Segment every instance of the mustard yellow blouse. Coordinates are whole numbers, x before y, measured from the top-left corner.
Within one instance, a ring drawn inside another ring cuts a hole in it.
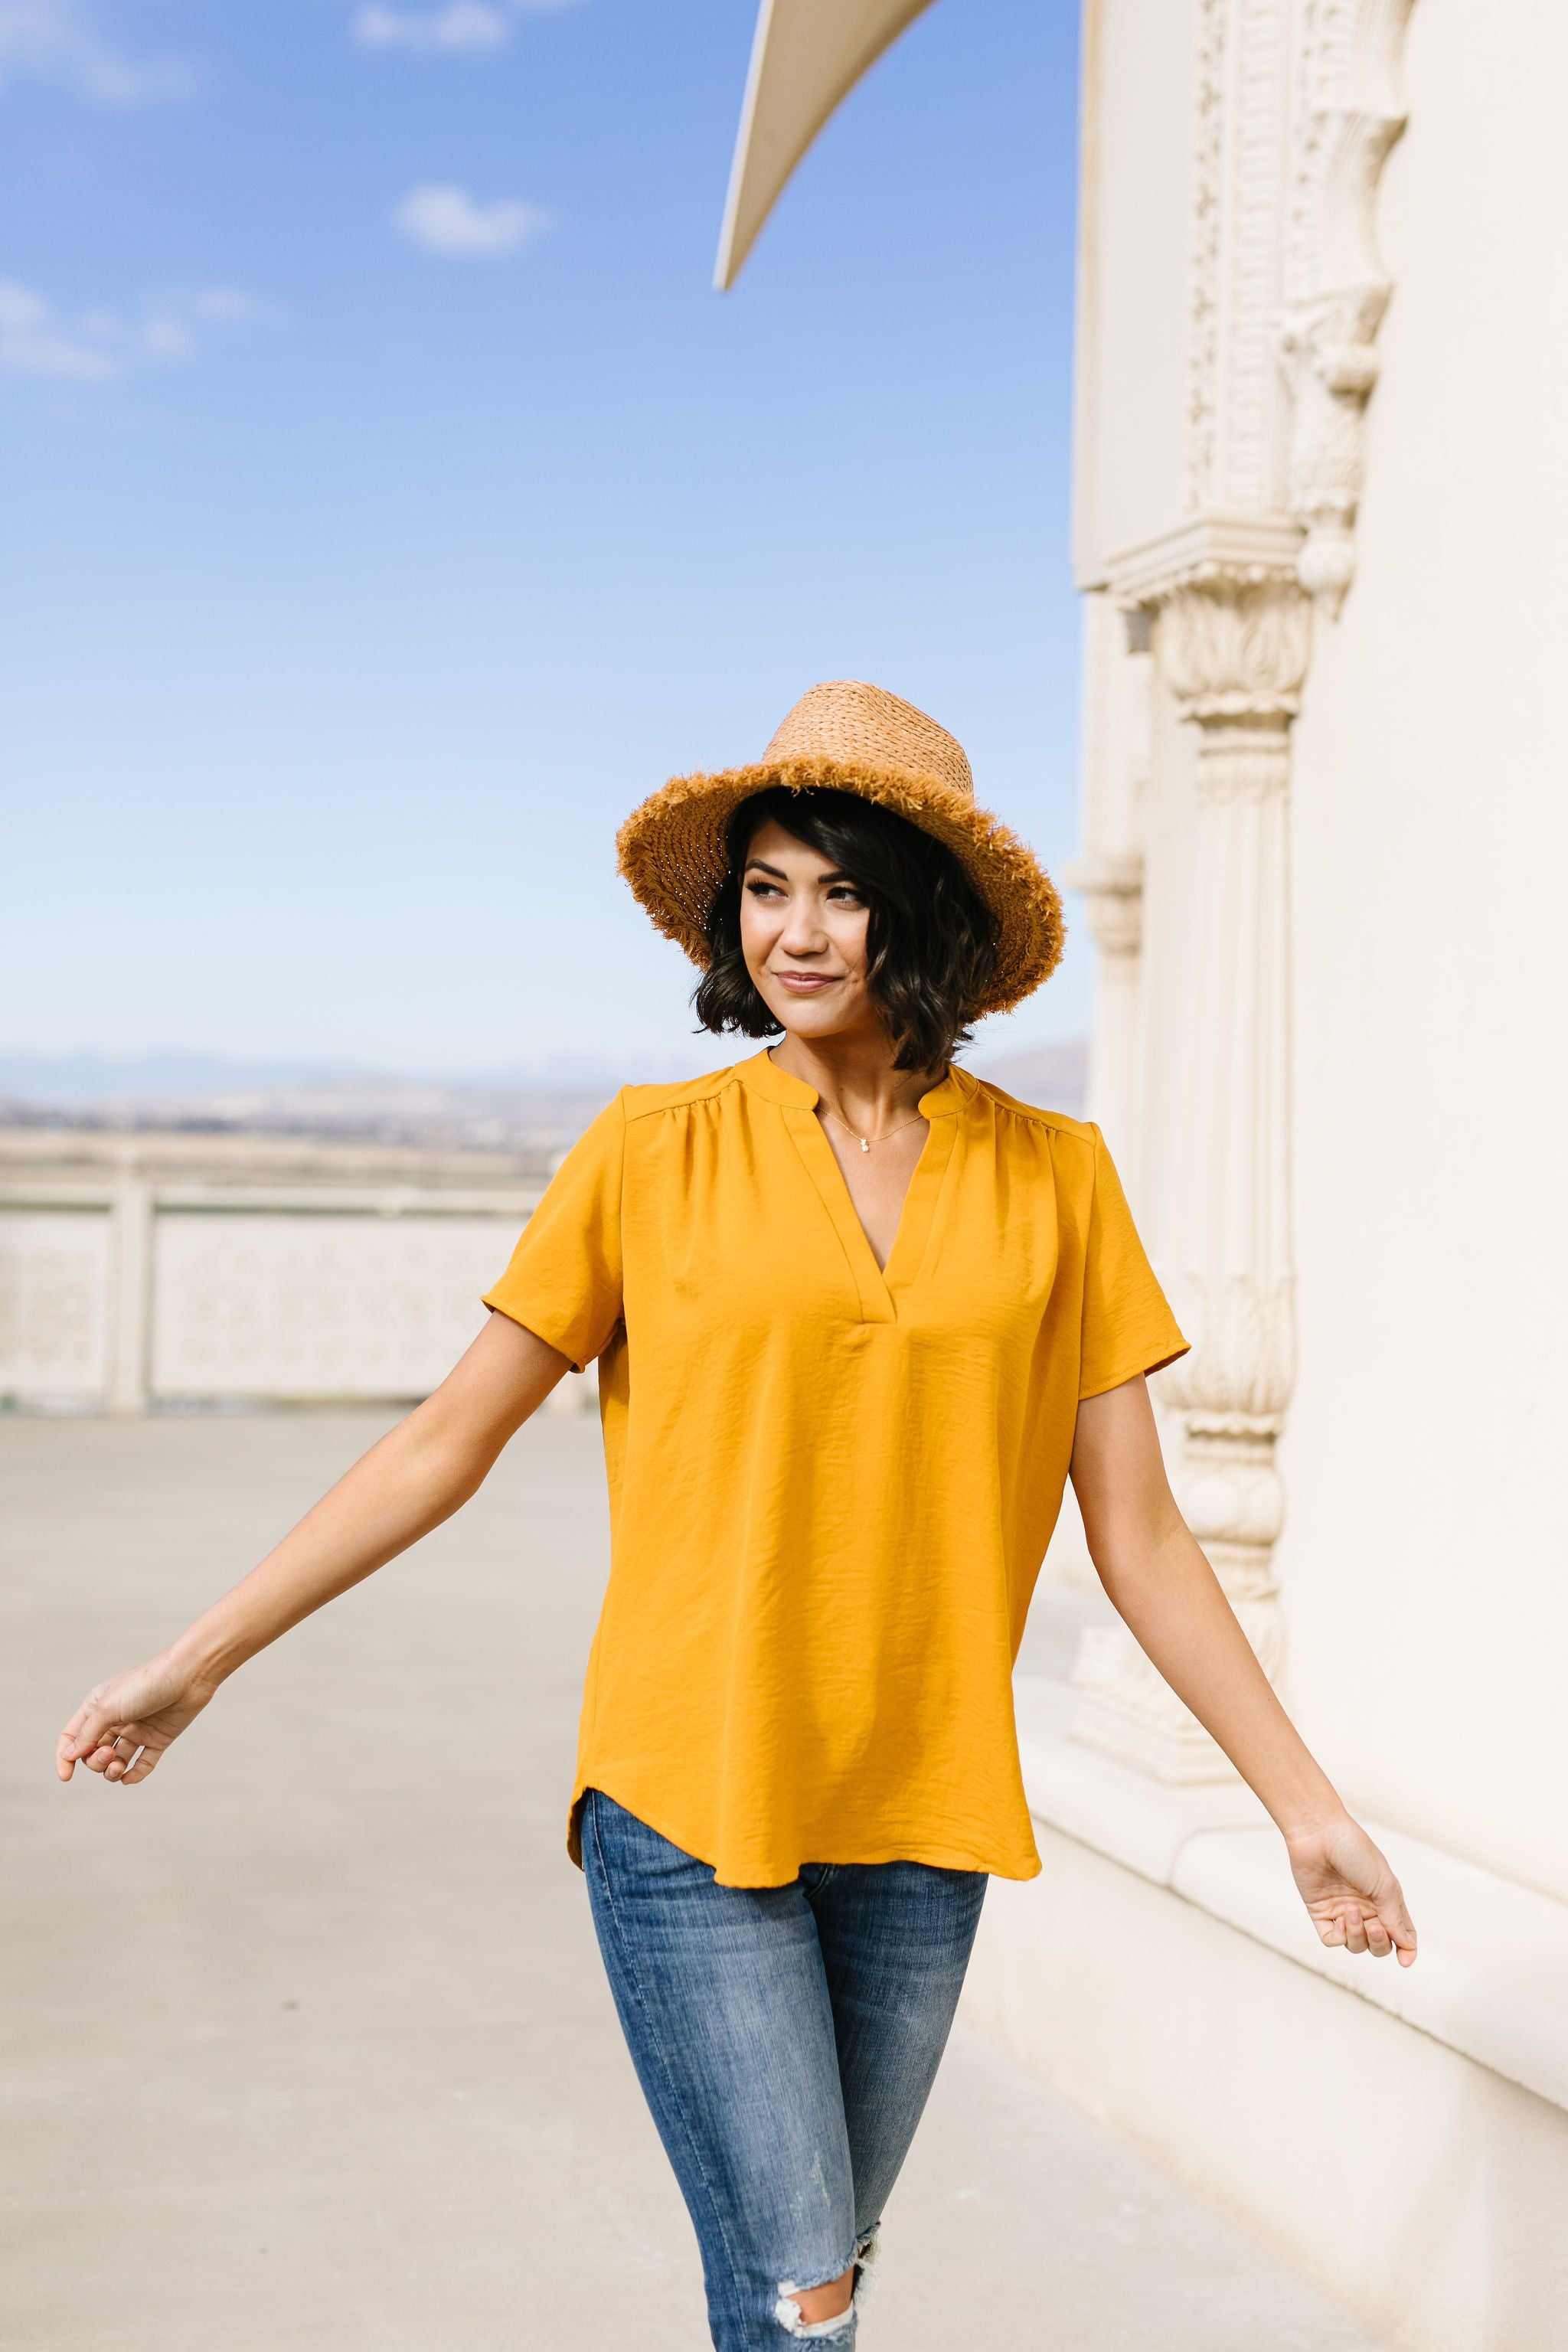
[[[1010,1677],[1036,1579],[1061,1504],[1079,1402],[1171,1360],[1187,1347],[1149,1266],[1098,1128],[1023,1105],[956,1066],[920,1103],[930,1128],[885,1272],[879,1270],[806,1086],[763,1054],[686,1085],[626,1087],[568,1153],[487,1302],[581,1365],[597,1357],[611,1507],[613,1565],[587,1673],[568,1842],[575,1859],[577,1800],[595,1785],[735,1885],[786,1884],[804,1862],[919,1861],[1024,1878],[1039,1870],[1017,1756]]]

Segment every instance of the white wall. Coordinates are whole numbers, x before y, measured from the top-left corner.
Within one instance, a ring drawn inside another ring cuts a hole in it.
[[[1075,563],[1084,585],[1098,579],[1105,556],[1165,529],[1180,511],[1194,68],[1194,0],[1089,0],[1084,22],[1084,93],[1075,451]]]
[[[1288,1435],[1289,1522],[1279,1554],[1290,1632],[1289,1690],[1303,1727],[1357,1802],[1433,1840],[1566,1897],[1564,1661],[1568,1659],[1568,1507],[1563,1473],[1568,1389],[1563,1045],[1568,800],[1561,738],[1568,512],[1568,278],[1558,248],[1568,204],[1560,107],[1568,79],[1568,14],[1539,5],[1471,14],[1420,0],[1407,38],[1410,127],[1384,176],[1380,236],[1396,291],[1381,335],[1356,580],[1339,625],[1321,625],[1297,744],[1294,792],[1300,1380]]]
[[[1140,2144],[1173,2174],[1352,2307],[1378,2337],[1426,2352],[1560,2352],[1568,2275],[1560,2215],[1568,2189],[1568,2115],[1096,1853],[1037,1822],[1044,1874],[1031,1882],[993,1882],[964,1993],[964,2013],[1108,2128]]]

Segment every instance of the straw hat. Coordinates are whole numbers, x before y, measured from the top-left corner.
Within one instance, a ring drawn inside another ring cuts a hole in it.
[[[997,958],[993,981],[974,1014],[1007,1010],[1046,981],[1059,961],[1064,930],[1058,894],[1030,850],[1007,826],[976,804],[969,761],[958,742],[927,715],[887,691],[861,682],[837,681],[814,686],[789,712],[757,764],[674,778],[627,817],[617,836],[618,868],[656,925],[704,970],[711,961],[705,926],[714,898],[729,872],[723,839],[728,821],[740,802],[773,785],[795,791],[828,788],[858,794],[893,810],[952,850],[997,923]]]

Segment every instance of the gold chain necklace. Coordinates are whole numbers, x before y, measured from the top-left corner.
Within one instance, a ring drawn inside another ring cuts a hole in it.
[[[874,1144],[886,1140],[910,1126],[921,1121],[924,1114],[920,1114],[879,1136],[871,1137],[862,1136],[824,1101],[821,1106],[825,1116],[832,1118],[858,1143],[863,1153],[868,1153]]]

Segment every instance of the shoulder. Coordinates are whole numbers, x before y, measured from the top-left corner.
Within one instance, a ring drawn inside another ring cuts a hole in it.
[[[1026,1132],[1032,1130],[1041,1140],[1050,1143],[1059,1141],[1082,1152],[1091,1161],[1100,1146],[1100,1129],[1093,1123],[1020,1101],[986,1079],[975,1079],[977,1091],[988,1100],[998,1118],[999,1127],[1010,1126]]]
[[[628,1123],[684,1112],[698,1105],[716,1100],[741,1083],[736,1066],[731,1066],[693,1079],[676,1083],[629,1085],[622,1088],[616,1099],[625,1120]]]

